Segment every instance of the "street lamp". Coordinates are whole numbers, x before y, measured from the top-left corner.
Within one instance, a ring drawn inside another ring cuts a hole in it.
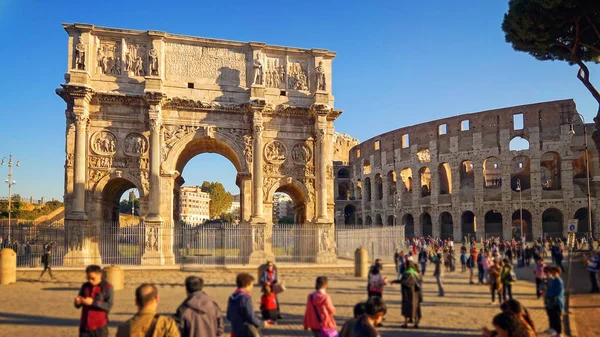
[[[16,184],[16,181],[13,180],[13,176],[12,172],[13,164],[12,154],[10,154],[8,158],[2,156],[2,160],[0,165],[5,165],[5,159],[8,159],[8,177],[5,181],[8,186],[8,237],[7,239],[9,244],[11,241],[11,222],[12,200],[12,196],[11,192],[12,186]],[[20,163],[18,160],[16,163],[16,167],[20,167]]]
[[[580,113],[574,113],[580,116],[583,122],[584,148],[584,153],[586,165],[587,194],[587,209],[588,213],[587,215],[589,234],[589,238],[591,238],[593,233],[592,232],[592,221],[591,204],[590,181],[590,173],[589,160],[587,134],[587,130],[585,122],[585,118]],[[575,136],[575,132],[573,124],[573,120],[572,115],[569,119],[570,126],[569,133],[571,136]]]
[[[394,226],[398,225],[397,224],[397,209],[398,207],[401,203],[401,196],[397,190],[396,190],[393,195],[394,197],[393,204],[389,206],[395,207],[394,208]]]
[[[520,214],[520,235],[522,240],[524,241],[526,240],[523,240],[524,235],[523,230],[523,219],[522,200],[522,191],[520,179],[517,179],[517,184],[516,191],[520,192],[519,193]]]

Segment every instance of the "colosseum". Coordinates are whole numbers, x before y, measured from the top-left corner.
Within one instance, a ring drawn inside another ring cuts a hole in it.
[[[597,151],[590,148],[589,164],[586,165],[584,127],[591,136],[593,124],[584,125],[573,100],[567,99],[498,109],[461,115],[397,129],[374,137],[352,147],[347,161],[335,161],[335,217],[337,226],[349,225],[378,226],[404,225],[406,237],[425,236],[460,239],[464,237],[499,237],[507,239],[524,235],[529,240],[543,236],[547,237],[566,236],[568,224],[577,221],[579,233],[598,233],[600,223],[596,216],[598,209],[596,197],[600,182],[600,174]],[[587,167],[589,166],[592,222],[589,228]],[[589,136],[588,144],[594,144]]]

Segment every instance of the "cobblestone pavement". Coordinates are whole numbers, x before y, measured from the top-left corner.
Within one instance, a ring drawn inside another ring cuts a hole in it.
[[[468,285],[468,273],[455,272],[445,274],[446,297],[437,297],[437,290],[431,268],[425,275],[423,312],[424,316],[419,330],[401,330],[400,304],[401,300],[399,285],[389,286],[384,293],[384,299],[388,304],[388,314],[381,332],[381,336],[437,336],[442,337],[479,336],[482,326],[490,326],[492,318],[499,310],[498,306],[490,306],[490,295],[488,286]],[[84,279],[84,272],[56,271],[56,281],[37,281],[39,272],[19,272],[18,284],[0,287],[0,336],[77,336],[79,313],[71,303]],[[279,296],[284,318],[278,325],[263,332],[267,336],[309,336],[308,332],[302,330],[302,322],[307,294],[313,290],[315,276],[325,275],[330,278],[328,290],[337,309],[336,319],[339,326],[352,315],[352,309],[355,303],[366,299],[365,280],[354,277],[349,269],[331,269],[325,270],[307,269],[283,271],[279,277],[285,281],[288,290]],[[142,282],[151,282],[157,285],[160,297],[159,311],[172,314],[186,295],[182,284],[185,277],[192,274],[176,271],[126,271],[126,288],[115,293],[115,304],[110,316],[110,335],[115,336],[116,327],[134,314],[135,310],[133,289]],[[542,302],[535,298],[532,266],[516,270],[519,280],[513,290],[515,298],[520,300],[530,309],[538,331],[546,331],[548,324]],[[228,295],[234,290],[236,271],[210,271],[197,273],[205,279],[205,290],[225,310]],[[256,310],[259,302],[259,291],[256,287],[252,293]],[[385,266],[384,274],[393,279],[393,266]]]
[[[598,326],[598,318],[600,314],[600,294],[590,294],[588,293],[591,288],[587,266],[580,257],[579,259],[574,259],[572,269],[571,282],[570,286],[573,292],[571,299],[570,312],[573,313],[574,320],[570,321],[577,326],[578,337],[591,337],[600,336],[600,326]]]

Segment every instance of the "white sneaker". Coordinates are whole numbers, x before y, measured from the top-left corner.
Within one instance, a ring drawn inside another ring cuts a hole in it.
[[[551,328],[550,328],[546,330],[545,333],[551,335],[553,335],[557,332]]]
[[[496,305],[496,302],[494,301],[489,304],[491,305]]]

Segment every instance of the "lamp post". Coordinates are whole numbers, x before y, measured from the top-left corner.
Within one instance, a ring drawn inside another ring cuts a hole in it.
[[[397,190],[396,190],[393,195],[394,197],[393,203],[394,204],[390,205],[394,207],[394,224],[392,225],[396,226],[397,224],[397,208],[398,206],[401,202],[401,197]]]
[[[588,213],[587,215],[589,234],[589,238],[591,238],[593,233],[592,232],[592,219],[591,204],[590,181],[590,173],[589,158],[588,149],[587,130],[585,122],[585,118],[580,113],[574,113],[580,116],[583,122],[584,148],[584,152],[586,167],[587,192],[587,209]],[[571,116],[569,119],[570,124],[570,128],[569,133],[571,136],[575,136],[575,132],[573,124],[573,119]]]
[[[521,240],[524,236],[523,229],[523,219],[522,200],[522,190],[521,186],[520,179],[517,179],[517,186],[516,190],[519,192],[519,196],[520,214],[520,232]]]
[[[12,194],[11,192],[12,186],[16,184],[16,181],[13,180],[13,176],[12,172],[13,164],[12,154],[10,154],[8,158],[2,156],[2,160],[0,165],[4,165],[7,158],[8,160],[8,177],[5,181],[8,186],[8,237],[7,239],[9,244],[11,241],[11,223],[12,201]],[[20,163],[18,160],[16,163],[16,167],[20,167]]]

